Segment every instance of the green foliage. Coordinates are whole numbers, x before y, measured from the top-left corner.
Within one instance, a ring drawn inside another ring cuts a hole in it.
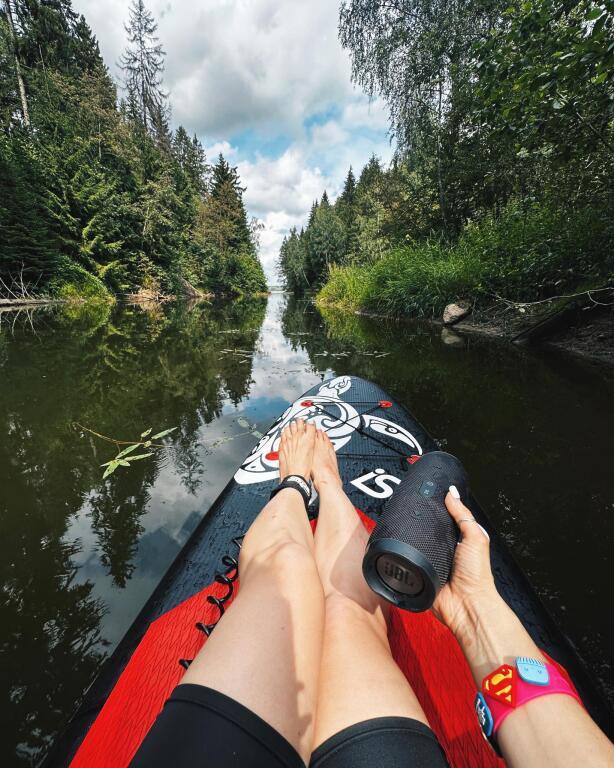
[[[481,116],[499,132],[510,137],[518,151],[541,149],[546,142],[559,162],[574,156],[587,157],[602,145],[613,153],[614,79],[612,36],[614,29],[614,9],[611,4],[585,0],[571,3],[558,0],[531,0],[505,10],[510,26],[496,30],[476,48],[480,81],[477,91]]]
[[[614,8],[593,0],[542,0],[451,3],[445,0],[390,3],[385,0],[346,0],[341,4],[340,39],[351,54],[354,78],[371,95],[380,95],[387,101],[397,152],[389,169],[373,156],[356,181],[349,173],[343,191],[333,205],[313,207],[303,236],[291,235],[282,248],[280,265],[288,287],[304,291],[303,275],[310,286],[322,286],[318,302],[380,312],[438,315],[445,304],[463,297],[483,305],[501,296],[522,301],[538,300],[609,280],[613,274],[614,206],[614,77],[612,39]],[[314,259],[309,248],[321,208],[336,213],[345,230],[344,248],[331,259]]]
[[[70,301],[92,300],[103,301],[110,301],[112,297],[104,283],[97,277],[88,272],[85,268],[63,255],[58,260],[54,277],[49,281],[48,286],[50,293],[57,298]]]
[[[419,316],[439,316],[447,303],[462,298],[474,301],[478,306],[490,304],[497,296],[520,300],[532,300],[568,292],[578,284],[578,275],[597,283],[605,280],[614,269],[613,249],[614,229],[611,219],[598,210],[576,212],[569,221],[564,214],[535,205],[526,208],[512,200],[499,215],[490,214],[466,227],[458,242],[451,246],[438,241],[429,240],[389,251],[380,259],[369,265],[334,268],[317,298],[319,305],[394,314],[411,314]],[[604,262],[603,253],[609,254]]]
[[[253,232],[249,226],[242,196],[244,191],[236,168],[230,166],[221,154],[212,172],[211,191],[202,204],[199,215],[199,224],[200,236],[208,248],[203,267],[206,282],[215,293],[256,293],[266,291],[266,282],[261,264],[257,258]]]
[[[100,56],[97,43],[84,18],[72,10],[70,0],[11,0],[16,40],[11,39],[5,3],[0,8],[0,277],[22,272],[28,281],[61,296],[79,297],[131,292],[152,284],[162,291],[173,292],[184,279],[208,293],[266,291],[265,279],[256,254],[256,244],[242,204],[242,189],[235,169],[225,168],[232,177],[229,190],[222,177],[209,184],[210,170],[200,141],[179,127],[173,136],[168,128],[168,107],[161,85],[163,52],[155,38],[155,22],[141,0],[133,2],[128,29],[129,47],[123,59],[127,80],[128,101],[117,104],[117,92]],[[30,125],[26,123],[16,64],[21,70]]]
[[[151,436],[152,428],[149,428],[140,434],[140,440],[130,443],[126,447],[122,449],[110,460],[100,465],[105,468],[103,475],[103,480],[112,474],[121,466],[126,467],[130,467],[132,462],[148,458],[154,455],[152,449],[159,449],[168,447],[164,445],[156,445],[153,441],[161,439],[176,430],[178,428],[174,427],[159,432]],[[87,428],[82,427],[80,428],[96,436],[111,442],[115,442],[118,449],[122,445],[126,445],[125,441],[121,442],[100,435]],[[146,453],[136,454],[135,451],[140,448],[146,450]]]
[[[317,285],[326,274],[330,265],[340,262],[344,255],[346,240],[346,235],[343,223],[327,200],[324,196],[315,214],[313,222],[304,235],[306,246],[305,252],[306,256],[305,267],[308,283],[313,286]]]
[[[310,287],[305,270],[306,268],[306,243],[303,230],[299,235],[296,228],[292,228],[287,238],[284,238],[280,251],[279,260],[279,266],[285,281],[286,287],[295,294],[301,295]]]

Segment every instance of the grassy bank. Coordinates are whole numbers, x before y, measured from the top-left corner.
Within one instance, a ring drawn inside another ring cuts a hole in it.
[[[580,286],[593,287],[603,284],[614,271],[612,248],[614,241],[614,226],[608,211],[589,209],[570,212],[556,211],[537,205],[526,207],[512,202],[499,215],[489,214],[478,221],[467,224],[457,242],[452,245],[433,240],[413,243],[386,252],[378,259],[369,263],[333,266],[315,301],[321,306],[334,306],[354,311],[362,310],[386,314],[425,317],[440,316],[446,304],[464,298],[483,308],[503,298],[518,301],[532,301],[572,292]]]

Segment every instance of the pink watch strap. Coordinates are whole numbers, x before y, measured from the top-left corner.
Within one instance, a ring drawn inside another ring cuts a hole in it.
[[[486,700],[493,719],[493,732],[496,733],[508,715],[527,702],[545,695],[558,694],[565,694],[573,697],[581,704],[581,700],[567,677],[556,665],[546,662],[543,666],[547,669],[549,679],[547,685],[524,681],[516,668],[512,666],[513,674],[510,682],[513,689],[512,704],[507,703],[488,692],[488,681],[496,673],[492,673],[484,679],[482,686],[482,692]]]

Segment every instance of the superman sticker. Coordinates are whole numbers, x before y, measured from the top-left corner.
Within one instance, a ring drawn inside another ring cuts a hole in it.
[[[514,667],[504,664],[484,678],[482,685],[483,693],[500,702],[512,708],[516,706],[516,677],[517,673]]]

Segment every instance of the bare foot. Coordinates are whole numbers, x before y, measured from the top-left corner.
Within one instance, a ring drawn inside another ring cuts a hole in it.
[[[327,434],[320,430],[316,430],[315,446],[313,458],[312,477],[316,490],[320,493],[322,486],[328,486],[342,488],[342,481],[340,477],[335,449]]]
[[[316,433],[315,425],[306,423],[299,418],[285,428],[282,433],[279,448],[279,456],[280,480],[292,474],[303,476],[308,482],[312,469]]]

